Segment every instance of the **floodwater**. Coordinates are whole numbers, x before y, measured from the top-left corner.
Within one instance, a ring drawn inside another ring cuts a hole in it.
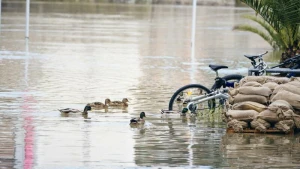
[[[270,65],[276,63],[277,59],[270,46],[256,35],[245,32],[232,31],[233,25],[249,22],[239,17],[243,14],[253,12],[247,8],[229,7],[212,7],[198,6],[197,11],[197,23],[195,56],[191,57],[191,18],[192,12],[190,6],[157,6],[67,3],[31,3],[29,41],[25,40],[25,2],[6,2],[2,4],[0,63],[0,146],[0,168],[49,168],[167,168],[171,167],[188,168],[300,168],[300,145],[299,136],[235,134],[226,134],[225,127],[218,114],[197,119],[189,118],[181,118],[178,114],[160,115],[160,109],[166,109],[171,95],[181,86],[192,83],[200,83],[209,87],[213,84],[214,73],[208,68],[208,64],[224,64],[230,68],[220,71],[221,75],[236,73],[246,75],[250,63],[242,54],[256,54],[271,51],[266,59]],[[57,109],[70,107],[83,110],[85,104],[96,101],[104,102],[105,98],[120,100],[125,97],[129,99],[129,107],[124,109],[111,109],[89,112],[88,117],[74,114],[62,115]],[[147,117],[145,125],[139,128],[130,128],[129,123],[130,118],[138,116],[141,111],[145,111]]]

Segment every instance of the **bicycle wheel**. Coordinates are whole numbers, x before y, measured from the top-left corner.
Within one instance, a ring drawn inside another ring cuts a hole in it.
[[[181,112],[183,108],[185,108],[189,102],[189,98],[190,99],[196,96],[205,95],[209,94],[211,91],[205,87],[199,84],[191,84],[182,87],[175,92],[171,98],[169,104],[169,110],[171,110]],[[196,105],[197,107],[196,113],[200,112],[201,111],[208,111],[215,108],[215,104],[210,100],[209,101],[205,101],[200,103]]]
[[[244,76],[237,74],[231,74],[233,75],[229,75],[222,77],[222,78],[226,80],[226,87],[234,87],[234,83],[239,82]],[[212,91],[214,91],[218,88],[216,88],[216,84],[214,84],[211,88]]]

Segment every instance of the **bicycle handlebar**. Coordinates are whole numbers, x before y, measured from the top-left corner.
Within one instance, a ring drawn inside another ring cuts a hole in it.
[[[263,53],[258,55],[258,56],[262,56],[268,53],[268,51],[267,51]]]
[[[274,68],[284,65],[290,63],[294,61],[298,61],[297,60],[299,61],[300,59],[300,55],[297,55],[293,57],[286,60],[282,63],[278,65],[271,67],[271,69]]]

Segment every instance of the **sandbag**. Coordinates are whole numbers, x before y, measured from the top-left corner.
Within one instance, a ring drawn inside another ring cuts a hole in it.
[[[268,76],[268,79],[267,77],[265,83],[270,82],[274,82],[278,84],[284,84],[290,82],[290,79],[286,77],[278,77]]]
[[[270,123],[272,123],[280,121],[280,120],[275,112],[270,111],[272,110],[266,109],[268,110],[265,110],[258,114],[259,115],[255,118],[260,119],[262,119]]]
[[[290,79],[286,77],[281,77],[265,76],[248,76],[243,78],[242,78],[239,83],[240,83],[240,86],[244,86],[242,85],[248,82],[253,81],[260,83],[261,84],[263,84],[269,82],[274,82],[278,84],[284,84],[290,82]]]
[[[289,132],[294,128],[295,124],[293,120],[283,120],[278,122],[273,126],[276,128],[287,133]]]
[[[288,83],[286,84],[279,85],[274,89],[273,94],[273,95],[277,93],[279,92],[277,91],[284,90],[294,93],[295,94],[296,94],[300,95],[300,88],[299,88],[294,85],[292,85]]]
[[[232,129],[236,132],[242,132],[244,128],[248,128],[248,123],[244,121],[240,121],[235,119],[232,120],[227,123],[227,128],[234,128]]]
[[[258,87],[246,86],[244,87],[240,87],[238,90],[240,94],[251,95],[259,95],[267,97],[269,97],[272,93],[271,89],[270,89],[267,87]]]
[[[250,126],[251,124],[251,128],[253,128],[262,132],[266,132],[267,129],[271,126],[270,123],[262,119],[253,119],[255,120],[251,121]]]
[[[298,115],[294,115],[293,118],[295,125],[299,130],[300,128],[300,116]]]
[[[278,85],[278,84],[274,82],[268,82],[266,83],[261,86],[266,87],[268,87],[272,92]]]
[[[266,80],[266,77],[268,76],[247,76],[243,78],[242,78],[239,83],[240,83],[240,86],[243,86],[245,83],[250,82],[252,81],[257,82],[261,84],[264,84]]]
[[[259,83],[255,81],[250,81],[245,83],[241,86],[245,86],[243,87],[248,86],[256,87],[260,87],[263,86]]]
[[[300,81],[292,81],[285,84],[287,84],[292,85],[296,87],[300,88]]]
[[[240,94],[241,93],[237,94],[234,98],[231,99],[233,100],[229,100],[233,103],[238,103],[247,101],[258,102],[256,103],[266,104],[268,103],[268,99],[264,96],[258,95],[248,95]]]
[[[277,112],[279,108],[281,111],[287,111],[291,109],[293,110],[292,106],[286,101],[284,100],[275,100],[275,101],[271,103],[268,107],[268,109],[274,112]]]
[[[258,112],[259,113],[267,109],[267,106],[264,105],[256,102],[248,101],[244,101],[246,102],[235,103],[237,104],[232,105],[231,109],[236,110],[254,110]]]
[[[259,113],[257,111],[253,110],[229,110],[226,112],[226,116],[231,120],[236,119],[236,120],[249,122],[253,120]]]
[[[234,95],[235,97],[238,93],[238,89],[233,88],[229,88],[228,90],[228,94],[233,97]]]
[[[291,83],[293,81],[300,82],[300,77],[291,77],[290,79]]]
[[[284,100],[288,102],[292,107],[293,105],[293,108],[300,109],[300,95],[296,94],[293,93],[285,90],[279,90],[275,95],[271,97],[271,102],[273,102],[277,100]]]

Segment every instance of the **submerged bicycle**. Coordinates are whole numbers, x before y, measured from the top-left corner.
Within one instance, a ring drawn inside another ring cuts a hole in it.
[[[228,75],[223,77],[218,77],[218,70],[223,69],[229,67],[222,65],[208,65],[216,74],[215,82],[211,89],[208,88],[200,84],[190,84],[182,87],[175,92],[171,98],[169,104],[169,111],[180,112],[189,110],[192,114],[196,114],[201,111],[210,111],[215,109],[217,104],[221,105],[220,106],[225,104],[225,100],[230,96],[227,94],[228,90],[227,87],[234,87],[234,83],[240,81],[244,76],[237,74]],[[216,101],[218,98],[219,102]]]

